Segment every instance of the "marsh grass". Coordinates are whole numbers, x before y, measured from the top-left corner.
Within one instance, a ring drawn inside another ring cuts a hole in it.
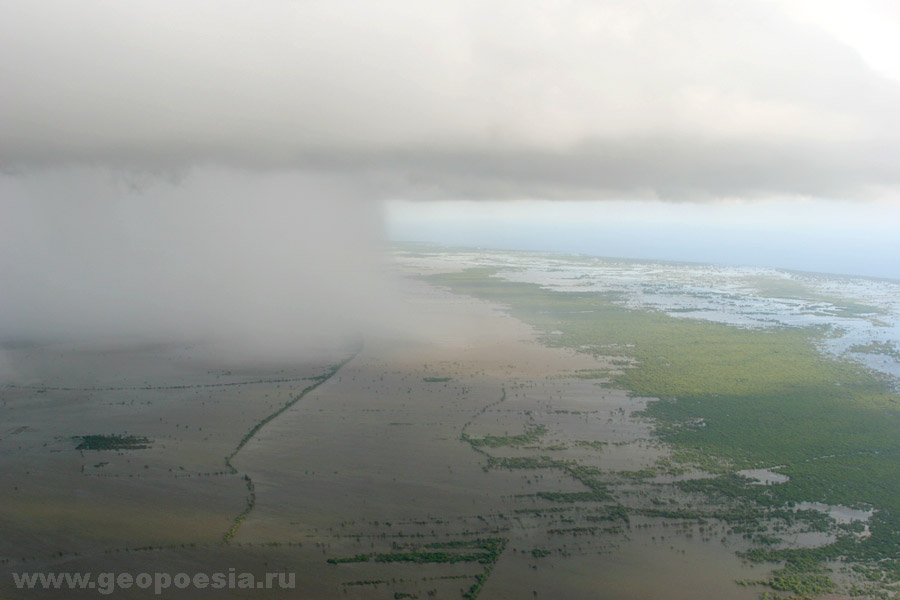
[[[603,373],[617,386],[629,390],[633,395],[659,399],[649,403],[643,415],[654,419],[656,434],[675,449],[675,458],[721,475],[710,483],[698,484],[697,491],[741,501],[761,512],[801,501],[875,507],[868,539],[847,535],[825,548],[770,551],[749,555],[758,560],[824,561],[839,558],[864,563],[887,582],[900,580],[900,399],[885,379],[855,363],[824,356],[816,347],[829,333],[823,328],[792,328],[746,329],[712,322],[671,317],[659,312],[622,307],[615,294],[555,292],[533,284],[501,280],[490,269],[480,268],[454,273],[427,276],[426,281],[509,307],[509,313],[539,330],[543,344],[632,360],[628,367],[617,373]],[[787,483],[770,486],[754,486],[732,474],[737,470],[785,465],[780,471],[791,477]],[[813,577],[803,579],[796,570],[783,573],[774,585],[803,594],[822,588],[822,572],[807,570]],[[872,312],[872,307],[845,303],[837,308],[856,313]]]

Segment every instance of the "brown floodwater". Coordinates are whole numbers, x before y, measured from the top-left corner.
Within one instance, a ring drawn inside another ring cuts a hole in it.
[[[721,528],[701,532],[696,525],[636,517],[628,523],[599,520],[608,505],[648,506],[649,498],[663,493],[655,483],[617,475],[651,466],[669,452],[652,438],[650,424],[632,414],[647,401],[576,376],[581,369],[614,368],[602,359],[539,345],[531,329],[492,306],[411,281],[406,284],[408,329],[366,340],[365,348],[335,374],[256,431],[232,458],[233,472],[225,463],[251,429],[284,406],[354,349],[338,346],[291,365],[218,363],[201,348],[154,345],[89,350],[49,345],[7,350],[13,369],[4,384],[0,409],[0,598],[98,597],[97,591],[15,591],[10,574],[19,571],[208,572],[232,568],[257,572],[294,571],[298,588],[290,594],[263,590],[170,590],[167,597],[296,598],[389,598],[406,593],[422,598],[460,598],[484,570],[483,564],[330,563],[326,560],[365,554],[422,551],[427,544],[493,538],[507,540],[478,598],[694,599],[757,598],[762,589],[735,585],[735,579],[763,579],[769,570],[744,564],[734,553],[743,543]],[[522,434],[536,428],[543,432],[533,443],[489,448],[495,457],[542,456],[597,467],[612,483],[612,501],[556,503],[539,494],[586,491],[585,486],[560,468],[488,469],[486,456],[459,438],[463,432],[474,438]],[[150,448],[112,451],[77,450],[78,435],[125,434],[150,438]],[[227,543],[222,539],[250,502],[253,506]],[[137,590],[122,591],[112,597],[141,597]]]

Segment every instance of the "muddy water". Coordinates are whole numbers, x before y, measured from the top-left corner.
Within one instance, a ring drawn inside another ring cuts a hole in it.
[[[766,577],[766,569],[744,565],[732,552],[725,551],[717,544],[679,539],[656,542],[639,535],[607,552],[562,558],[535,559],[521,554],[500,562],[482,596],[488,599],[535,597],[548,599],[559,598],[593,600],[630,600],[663,598],[676,600],[737,598],[756,599],[764,590],[757,586],[742,587],[735,584],[734,579],[758,580]]]
[[[337,355],[290,370],[208,365],[189,368],[162,349],[115,356],[105,379],[103,358],[79,356],[69,377],[56,365],[52,381],[59,388],[76,379],[82,390],[4,388],[0,442],[3,569],[165,570],[201,571],[233,566],[250,570],[279,567],[296,573],[300,598],[387,598],[399,593],[458,599],[484,570],[483,564],[327,563],[329,558],[424,549],[425,545],[494,537],[508,540],[479,598],[755,598],[761,590],[736,586],[733,580],[765,578],[766,570],[745,566],[733,553],[740,543],[720,530],[706,531],[657,519],[635,517],[628,523],[601,520],[607,505],[644,506],[661,493],[652,483],[618,475],[651,466],[668,455],[650,436],[650,424],[633,416],[647,401],[576,377],[578,370],[610,367],[601,360],[536,344],[532,330],[489,305],[409,281],[406,291],[409,327],[393,336],[368,339],[363,351],[325,383],[259,430],[232,460],[237,474],[225,472],[224,459],[250,429],[304,388],[304,381],[281,381],[321,374]],[[553,502],[541,493],[584,492],[586,486],[558,468],[488,469],[486,457],[460,438],[462,431],[475,438],[521,434],[536,427],[545,432],[528,445],[491,447],[494,457],[545,456],[595,467],[613,482],[607,502]],[[113,452],[77,452],[70,438],[91,433],[133,433],[154,439],[151,449]],[[228,545],[221,538],[248,501],[244,475],[252,481],[256,502]],[[21,357],[30,386],[42,387],[39,355]],[[284,597],[281,593],[256,590],[227,597]],[[197,597],[197,590],[171,591],[170,597]],[[163,389],[169,380],[193,388]],[[79,597],[47,593],[30,597]],[[0,594],[10,591],[4,574]]]
[[[735,579],[764,579],[769,569],[748,566],[733,554],[741,541],[702,534],[687,526],[677,532],[659,519],[635,519],[619,528],[591,520],[603,507],[591,502],[559,504],[535,496],[541,492],[582,492],[586,487],[558,469],[484,470],[486,459],[459,438],[463,428],[472,438],[521,434],[538,425],[547,430],[533,445],[496,447],[490,453],[500,457],[548,456],[561,461],[575,460],[610,473],[643,469],[668,455],[650,436],[650,424],[631,415],[647,401],[573,376],[577,370],[609,366],[589,357],[537,345],[529,328],[509,318],[499,318],[487,304],[448,295],[415,283],[408,292],[429,311],[425,327],[446,332],[440,344],[409,344],[404,340],[369,340],[364,351],[335,378],[271,425],[242,454],[236,464],[256,481],[257,504],[235,539],[247,543],[305,538],[322,547],[322,559],[423,548],[422,544],[491,536],[507,538],[508,544],[481,593],[480,598],[534,597],[559,598],[756,598],[762,590],[735,585]],[[357,581],[384,581],[387,575],[404,580],[387,589],[404,593],[457,597],[475,581],[479,565],[381,565],[370,562],[341,565],[312,564],[305,568],[312,582],[323,567],[329,575],[342,574],[341,588],[350,597],[377,597],[385,585],[358,586]],[[642,505],[647,486],[624,484],[614,501]],[[601,448],[578,443],[599,440],[606,442]],[[548,554],[537,559],[532,552],[537,547]]]

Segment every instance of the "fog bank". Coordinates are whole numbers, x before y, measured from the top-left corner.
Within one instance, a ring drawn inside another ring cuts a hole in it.
[[[349,182],[313,172],[255,172],[202,168],[173,179],[123,173],[100,168],[68,168],[0,179],[0,255],[0,276],[5,286],[0,300],[0,338],[96,339],[108,336],[175,341],[230,340],[241,345],[248,353],[285,351],[306,344],[317,337],[334,340],[382,322],[389,304],[380,254],[374,251],[381,236],[380,208]]]

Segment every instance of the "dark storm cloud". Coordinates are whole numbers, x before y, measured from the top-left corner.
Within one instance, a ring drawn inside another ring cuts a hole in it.
[[[608,193],[684,197],[794,193],[814,195],[862,195],[872,186],[893,186],[900,182],[900,169],[887,158],[900,150],[899,84],[872,71],[855,52],[819,30],[794,20],[778,3],[688,0],[648,3],[618,1],[494,3],[229,1],[128,3],[92,0],[85,2],[6,2],[0,9],[0,131],[0,161],[8,171],[76,163],[175,173],[208,163],[246,169],[301,169],[330,171],[365,181],[374,196],[601,196]]]

